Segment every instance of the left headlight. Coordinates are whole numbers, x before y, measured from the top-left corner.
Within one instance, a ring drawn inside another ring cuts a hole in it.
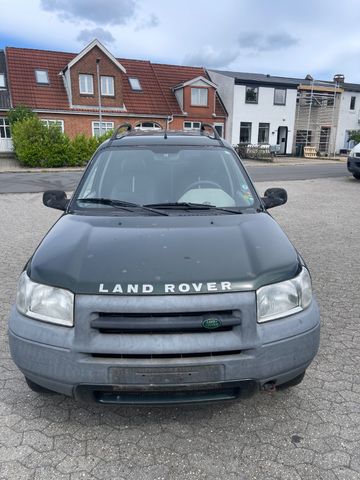
[[[16,304],[19,311],[23,314],[29,317],[46,322],[56,324],[72,327],[73,323],[74,294],[67,290],[33,282],[24,271],[21,275],[19,280],[17,293]]]
[[[260,288],[256,291],[257,301],[257,321],[261,323],[291,315],[304,309],[311,303],[312,297],[312,290],[310,274],[304,266],[299,275],[293,279],[278,283],[265,286]]]

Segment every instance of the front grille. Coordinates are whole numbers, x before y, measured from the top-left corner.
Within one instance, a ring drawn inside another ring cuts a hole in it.
[[[94,353],[90,355],[94,358],[115,359],[145,359],[149,360],[156,359],[164,359],[162,360],[171,359],[198,358],[207,357],[215,357],[227,355],[240,355],[242,352],[242,350],[232,350],[230,351],[201,352],[195,353],[179,353],[171,354],[167,353],[163,354],[114,354]]]
[[[157,334],[202,333],[228,331],[241,324],[241,312],[238,310],[223,310],[219,311],[185,312],[155,313],[116,313],[98,312],[96,318],[91,321],[91,328],[95,329],[104,334]]]

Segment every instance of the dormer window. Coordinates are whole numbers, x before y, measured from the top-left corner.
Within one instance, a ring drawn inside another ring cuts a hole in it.
[[[129,82],[132,89],[132,90],[137,91],[141,91],[142,89],[139,79],[137,78],[132,77],[131,79],[129,76]]]
[[[208,105],[208,89],[206,88],[196,88],[192,87],[191,90],[191,105],[194,106],[203,106],[207,107]]]
[[[93,79],[93,75],[89,74],[79,74],[79,88],[80,94],[87,95],[93,95],[94,93]]]
[[[101,76],[101,95],[106,96],[114,96],[114,77],[112,76]]]
[[[35,72],[36,80],[37,84],[49,84],[48,70],[35,70]]]

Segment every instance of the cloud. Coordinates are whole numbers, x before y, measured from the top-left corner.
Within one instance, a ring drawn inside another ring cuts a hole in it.
[[[47,11],[55,12],[61,20],[75,21],[82,20],[89,21],[101,25],[124,25],[135,15],[136,5],[135,0],[52,0],[41,0],[41,8]]]
[[[241,49],[245,49],[258,52],[267,51],[272,51],[284,49],[288,48],[299,43],[298,39],[292,36],[286,32],[282,32],[270,34],[264,34],[252,32],[243,32],[238,38],[238,42]]]
[[[210,68],[222,68],[226,67],[235,60],[239,56],[239,51],[232,49],[216,49],[211,46],[206,46],[201,49],[185,56],[184,61],[185,64],[199,66],[204,66]]]
[[[135,30],[138,31],[151,28],[154,28],[158,26],[160,22],[159,23],[159,18],[154,14],[150,14],[150,16],[142,21],[136,26]]]
[[[114,43],[115,39],[111,33],[111,32],[99,27],[96,28],[92,29],[85,29],[81,31],[77,37],[77,40],[86,44],[89,43],[96,38],[97,39],[101,41],[102,43],[109,44]]]

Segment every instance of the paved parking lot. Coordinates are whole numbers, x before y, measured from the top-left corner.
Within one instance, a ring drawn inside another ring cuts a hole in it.
[[[15,291],[17,278],[25,262],[41,238],[58,216],[58,212],[42,207],[40,194],[0,195],[1,248],[0,253],[0,317],[1,321],[0,352],[0,479],[53,479],[180,480],[305,479],[345,480],[360,479],[360,248],[359,210],[360,183],[349,177],[342,178],[256,184],[261,193],[269,186],[284,186],[289,192],[289,203],[272,211],[309,264],[322,313],[322,335],[320,352],[301,385],[285,392],[261,393],[241,403],[181,408],[128,408],[89,406],[61,396],[41,396],[28,390],[22,376],[11,361],[7,345],[6,322]]]

